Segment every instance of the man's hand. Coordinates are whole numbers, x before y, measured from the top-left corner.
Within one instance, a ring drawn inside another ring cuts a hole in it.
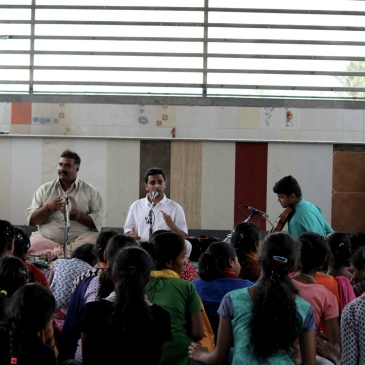
[[[64,210],[64,200],[62,197],[58,197],[50,201],[46,204],[46,207],[48,211]]]
[[[172,232],[176,233],[183,237],[184,238],[187,236],[186,233],[179,229],[176,225],[172,219],[172,217],[163,211],[161,211],[162,214],[165,221],[165,222]]]
[[[175,231],[177,227],[176,226],[172,219],[172,217],[163,211],[161,211],[162,214],[165,221],[165,222],[170,229],[171,231]]]

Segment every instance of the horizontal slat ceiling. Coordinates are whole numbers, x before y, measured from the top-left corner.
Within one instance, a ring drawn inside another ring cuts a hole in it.
[[[216,5],[222,2],[203,0],[192,2],[174,2],[175,6],[160,6],[164,1],[155,1],[155,5],[115,6],[123,1],[107,1],[105,6],[91,0],[90,5],[78,4],[76,0],[70,5],[55,2],[14,0],[10,3],[0,0],[0,93],[105,94],[140,94],[212,96],[305,97],[362,100],[365,90],[365,46],[364,4],[358,1],[342,1],[332,2],[276,1],[274,10],[263,1],[226,1],[224,8]]]

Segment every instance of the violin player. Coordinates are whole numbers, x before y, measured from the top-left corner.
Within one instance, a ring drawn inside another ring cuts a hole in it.
[[[284,177],[275,183],[272,191],[277,194],[278,200],[282,207],[283,207],[288,218],[288,233],[295,239],[307,232],[315,232],[325,237],[326,235],[334,231],[326,220],[320,208],[312,203],[305,200],[302,196],[301,187],[295,178],[289,175]]]

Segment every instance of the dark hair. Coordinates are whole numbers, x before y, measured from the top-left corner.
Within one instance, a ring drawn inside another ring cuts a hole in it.
[[[0,258],[0,321],[5,315],[4,311],[10,299],[16,290],[27,283],[29,275],[28,270],[25,264],[21,259],[11,255],[7,255]]]
[[[108,242],[110,238],[118,234],[119,233],[115,230],[111,229],[109,230],[105,230],[100,232],[95,243],[95,251],[99,262],[104,262],[104,253]]]
[[[251,334],[250,339],[253,349],[254,356],[261,362],[281,350],[287,351],[290,355],[295,349],[294,343],[302,327],[302,322],[298,313],[295,298],[298,292],[288,275],[294,266],[297,258],[297,245],[293,238],[286,232],[276,232],[265,237],[260,246],[260,263],[263,275],[262,275],[257,295],[253,301],[252,318],[250,324]]]
[[[153,239],[156,235],[163,233],[168,233],[173,231],[169,230],[159,229],[161,230],[157,230],[152,233],[149,238],[149,240]]]
[[[365,246],[365,233],[361,232],[355,232],[357,233],[350,234],[349,238],[351,247],[351,253],[353,254],[359,247],[364,246]]]
[[[258,226],[252,222],[239,222],[234,228],[231,235],[230,242],[236,250],[237,254],[238,260],[241,266],[240,276],[245,279],[255,282],[258,280],[257,273],[253,273],[251,269],[246,255],[253,252],[256,253],[258,244],[260,241],[260,230]]]
[[[0,290],[4,290],[7,292],[7,296],[11,297],[16,290],[23,285],[27,283],[29,275],[28,269],[25,264],[20,258],[10,255],[6,255],[0,259]]]
[[[151,238],[149,242],[140,242],[140,245],[149,252],[154,261],[156,270],[161,270],[167,268],[167,263],[174,260],[178,257],[185,246],[185,240],[179,235],[175,233],[171,232],[164,233],[158,234]]]
[[[295,178],[289,175],[284,177],[277,182],[275,184],[273,188],[274,193],[279,194],[284,194],[288,196],[293,193],[299,198],[302,196],[302,192],[300,186]]]
[[[302,272],[306,273],[316,268],[316,270],[324,265],[330,253],[328,245],[325,238],[319,234],[314,232],[306,232],[299,237],[299,241],[301,245],[300,250],[300,258],[299,262],[300,268]]]
[[[69,149],[67,149],[63,151],[60,156],[62,158],[68,158],[73,159],[76,166],[80,166],[81,162],[81,159],[78,154],[74,152]]]
[[[114,289],[114,284],[112,270],[114,260],[118,252],[127,247],[132,246],[137,246],[138,244],[136,240],[133,237],[122,234],[118,234],[111,237],[108,242],[105,251],[106,261],[108,266],[106,270],[104,270],[100,276],[100,284],[98,292],[98,298],[101,299],[107,297]]]
[[[26,232],[22,229],[18,227],[14,227],[15,231],[14,248],[14,250],[13,255],[18,257],[21,258],[24,262],[24,257],[27,253],[27,252],[30,247],[31,246],[29,237]]]
[[[146,185],[148,181],[148,176],[158,175],[158,174],[162,175],[164,180],[166,180],[165,174],[164,173],[161,169],[157,167],[152,167],[154,168],[149,168],[145,173],[144,178]]]
[[[350,265],[351,251],[351,245],[349,237],[345,233],[339,232],[332,232],[326,236],[326,241],[331,251],[331,261],[334,267],[335,268],[339,268],[343,266],[347,267]]]
[[[356,269],[361,270],[365,268],[365,246],[361,246],[355,251],[351,259],[351,266],[355,267]]]
[[[12,241],[15,237],[15,230],[13,226],[9,221],[5,220],[0,220],[0,256],[3,254],[8,243]]]
[[[200,255],[198,263],[199,271],[199,276],[202,280],[206,281],[210,281],[223,276],[223,270],[230,267],[229,258],[237,259],[237,255],[235,250],[233,246],[228,243],[224,242],[212,242],[208,247],[205,252]]]
[[[141,328],[152,324],[152,317],[151,312],[145,300],[145,287],[150,278],[150,272],[152,268],[152,260],[149,254],[144,250],[137,246],[127,247],[118,252],[114,260],[113,267],[113,273],[116,283],[115,287],[116,295],[116,299],[113,310],[110,316],[110,322],[113,327],[121,328],[123,334],[128,336],[139,335]]]
[[[44,328],[50,319],[55,307],[55,300],[50,290],[37,283],[25,284],[15,292],[9,303],[7,310],[8,317],[11,323],[8,330],[9,332],[9,339],[8,346],[11,358],[18,358],[22,353],[22,347],[24,344],[23,337],[25,332],[32,332],[36,334],[43,328]]]
[[[230,241],[238,253],[240,252],[249,253],[247,252],[257,251],[257,245],[260,240],[260,229],[255,223],[251,222],[240,222],[233,229]]]
[[[76,258],[85,262],[91,265],[92,266],[96,263],[97,259],[97,257],[95,253],[95,245],[91,243],[85,243],[75,249],[72,253],[71,258]]]

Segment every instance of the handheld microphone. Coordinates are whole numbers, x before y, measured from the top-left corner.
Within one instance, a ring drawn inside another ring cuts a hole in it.
[[[69,217],[70,213],[69,204],[69,199],[67,195],[64,196],[65,212],[65,223],[67,228],[71,227],[70,226],[70,222]]]
[[[257,210],[257,209],[247,205],[242,205],[252,211],[253,213],[258,215],[265,219],[269,218],[269,215],[268,214],[263,212],[259,210]]]

